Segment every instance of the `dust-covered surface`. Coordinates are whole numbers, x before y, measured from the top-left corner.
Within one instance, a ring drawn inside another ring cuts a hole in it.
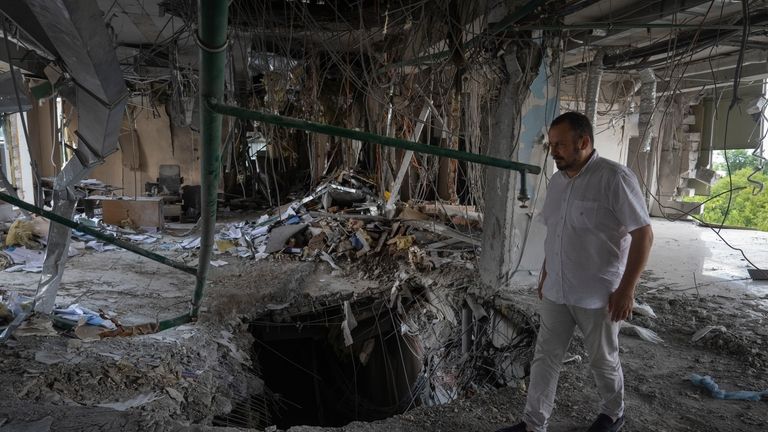
[[[476,289],[476,275],[472,261],[456,261],[431,271],[418,271],[404,260],[385,256],[361,260],[338,271],[323,263],[312,263],[281,256],[264,261],[230,260],[229,265],[212,269],[212,281],[205,297],[201,322],[156,334],[87,342],[64,336],[19,336],[0,350],[0,430],[80,431],[119,430],[136,431],[235,430],[216,420],[265,389],[258,373],[258,360],[252,356],[253,338],[247,328],[248,317],[263,316],[289,320],[292,314],[374,296],[410,303],[406,323],[419,331],[425,348],[442,348],[443,367],[433,369],[433,379],[461,389],[455,401],[439,406],[422,406],[385,420],[368,423],[355,422],[340,428],[294,426],[290,431],[490,431],[516,421],[525,401],[525,380],[507,379],[511,372],[499,369],[509,352],[495,348],[494,340],[477,338],[474,355],[462,356],[459,332],[462,298],[471,292],[488,314],[511,308],[534,312],[538,301],[529,285],[491,295]],[[656,319],[635,314],[631,322],[655,331],[665,342],[655,345],[630,335],[622,335],[622,360],[626,377],[627,431],[745,431],[768,430],[766,402],[716,400],[688,380],[691,373],[711,376],[724,390],[768,390],[768,299],[763,282],[721,279],[710,275],[694,282],[686,267],[676,276],[668,265],[648,268],[638,289],[638,299],[653,308]],[[138,322],[171,317],[186,310],[193,287],[190,277],[123,252],[117,251],[75,257],[68,265],[61,297],[68,302],[76,300],[91,308],[101,308]],[[584,430],[596,414],[597,399],[587,359],[577,333],[562,375],[550,431]],[[3,274],[2,289],[31,293],[38,276],[33,274]],[[657,246],[689,234],[661,230],[657,232]],[[524,331],[520,336],[521,349],[530,344]]]

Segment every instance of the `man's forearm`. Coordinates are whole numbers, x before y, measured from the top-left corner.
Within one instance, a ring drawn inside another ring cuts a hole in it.
[[[653,232],[651,226],[647,225],[630,232],[631,241],[625,270],[619,285],[619,289],[624,290],[629,290],[629,292],[634,293],[634,289],[647,262],[653,241]]]

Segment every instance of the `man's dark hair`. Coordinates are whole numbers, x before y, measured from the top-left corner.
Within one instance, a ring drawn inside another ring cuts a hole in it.
[[[549,128],[565,123],[567,123],[577,139],[585,136],[589,137],[592,144],[594,147],[594,141],[593,128],[590,121],[587,116],[577,112],[567,112],[562,114],[553,120]]]

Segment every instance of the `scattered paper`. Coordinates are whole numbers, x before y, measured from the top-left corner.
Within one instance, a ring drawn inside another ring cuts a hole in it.
[[[151,244],[157,241],[158,239],[159,238],[153,236],[140,234],[136,234],[132,235],[127,235],[126,238],[136,242],[140,242],[146,244]]]
[[[76,323],[93,325],[94,326],[99,326],[108,329],[113,330],[116,328],[115,324],[111,321],[100,317],[99,313],[96,312],[81,306],[77,304],[73,304],[66,308],[62,309],[54,309],[53,314],[59,317]]]
[[[95,250],[98,252],[102,252],[114,250],[119,249],[116,246],[107,244],[94,240],[93,240],[86,243],[86,248],[90,248]]]
[[[23,271],[37,273],[41,272],[45,255],[44,251],[38,250],[34,250],[22,247],[9,247],[3,251],[6,255],[10,257],[14,265],[4,270],[7,272],[18,272]]]
[[[199,237],[194,237],[192,238],[186,239],[181,242],[181,247],[184,249],[195,249],[200,247],[201,238]]]

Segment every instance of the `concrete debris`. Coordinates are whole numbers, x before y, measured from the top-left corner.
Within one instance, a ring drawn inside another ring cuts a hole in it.
[[[50,432],[54,419],[52,416],[47,416],[39,420],[28,422],[14,422],[0,426],[0,432]]]
[[[100,407],[110,408],[119,411],[124,411],[150,403],[163,397],[156,392],[150,392],[144,393],[138,395],[133,398],[123,401],[107,403],[97,404]]]
[[[240,350],[231,340],[233,336],[230,332],[221,330],[223,331],[220,332],[221,336],[214,339],[214,341],[218,344],[224,347],[228,348],[231,357],[240,363],[246,366],[250,364],[250,357],[245,353]]]
[[[274,255],[290,255],[303,260],[325,261],[335,270],[341,270],[340,261],[355,261],[365,257],[385,253],[391,256],[410,258],[413,266],[421,271],[427,271],[453,261],[439,255],[444,254],[460,254],[479,246],[480,242],[476,234],[480,226],[454,223],[450,218],[463,214],[467,219],[480,220],[479,213],[466,206],[443,206],[436,203],[400,204],[400,211],[391,219],[381,216],[382,203],[373,189],[373,184],[351,171],[341,171],[330,176],[313,191],[304,197],[275,208],[256,219],[229,223],[221,227],[215,236],[215,255],[225,254],[258,260]],[[156,247],[167,250],[179,249],[193,251],[199,248],[200,238],[192,235],[173,244],[161,243]],[[128,236],[129,240],[148,241],[144,237]],[[427,249],[428,245],[438,245],[441,249]],[[418,208],[425,208],[430,214],[421,213]],[[452,223],[453,228],[442,222]],[[473,234],[462,231],[471,229]]]
[[[106,330],[102,327],[90,325],[80,325],[75,328],[73,332],[76,337],[80,340],[85,341],[91,341],[100,340],[102,334]]]
[[[726,327],[722,326],[709,325],[702,328],[692,335],[691,339],[691,343],[695,343],[709,335],[710,337],[717,333],[726,333],[727,331]]]
[[[65,353],[44,351],[37,351],[35,354],[35,361],[47,365],[51,365],[63,362],[72,362],[78,357],[73,354],[69,353]]]
[[[167,387],[166,386],[165,391],[171,398],[172,399],[180,403],[182,403],[186,402],[185,398],[184,397],[179,391],[174,389],[175,388]]]
[[[271,230],[264,252],[269,254],[283,250],[287,247],[292,248],[296,241],[290,241],[292,237],[307,228],[308,224],[289,224],[287,225],[280,226]]]
[[[47,317],[39,315],[33,315],[23,321],[20,325],[13,333],[15,338],[38,336],[58,336],[58,332],[54,330],[52,322]],[[25,316],[22,313],[19,317]]]

